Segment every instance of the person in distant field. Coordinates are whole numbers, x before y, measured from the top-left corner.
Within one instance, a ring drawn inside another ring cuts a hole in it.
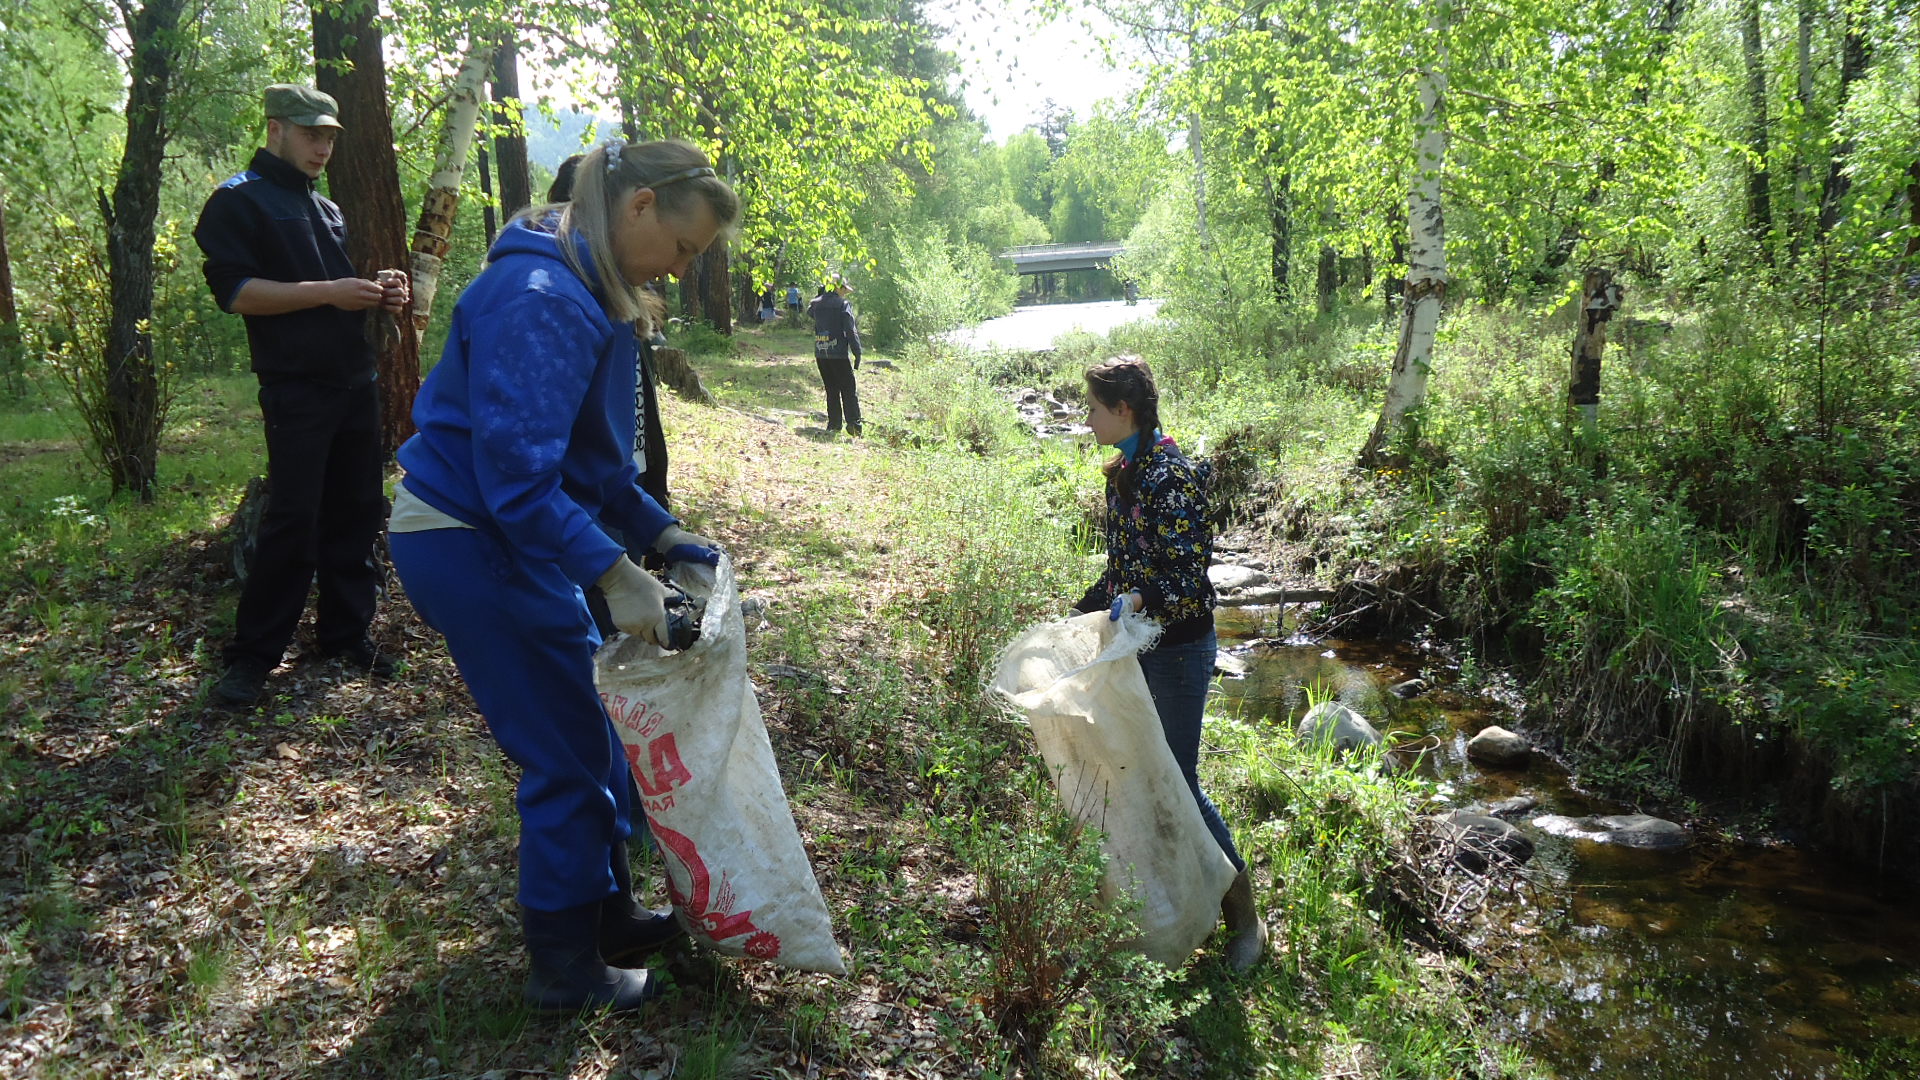
[[[1139,298],[1139,291],[1137,282],[1130,278],[1124,281],[1123,292],[1125,303],[1130,306],[1136,305]]]
[[[790,283],[786,289],[785,295],[787,310],[796,314],[801,310],[802,300],[802,293],[798,285]]]
[[[760,321],[767,322],[775,320],[779,317],[778,306],[778,295],[774,285],[770,282],[765,285],[760,295],[758,317]]]
[[[848,433],[858,436],[863,431],[854,373],[861,363],[862,349],[855,316],[847,299],[853,288],[841,274],[834,274],[826,282],[810,308],[814,319],[816,362],[824,385],[827,402],[827,431],[834,432],[841,430],[843,419]]]
[[[645,490],[635,458],[636,319],[659,315],[645,281],[678,275],[740,216],[738,197],[695,146],[669,141],[598,148],[579,161],[568,203],[530,208],[503,228],[485,269],[458,299],[443,357],[423,383],[412,413],[419,430],[398,452],[406,474],[397,489],[390,530],[393,563],[417,611],[442,636],[495,741],[520,768],[519,902],[530,968],[522,999],[535,1011],[569,1013],[593,1006],[632,1011],[659,993],[660,981],[642,967],[646,955],[680,933],[675,917],[643,910],[633,898],[628,853],[631,775],[624,747],[595,690],[593,657],[602,640],[582,593],[597,583],[616,627],[657,645],[668,642],[667,590],[605,528],[616,527],[626,544],[673,563],[719,564],[714,543],[688,531]]]
[[[1104,361],[1085,372],[1089,409],[1088,423],[1097,442],[1121,451],[1105,465],[1107,564],[1102,575],[1073,606],[1078,613],[1106,610],[1112,620],[1139,611],[1159,621],[1163,629],[1155,645],[1137,656],[1169,745],[1209,830],[1238,873],[1221,905],[1230,938],[1226,955],[1234,971],[1248,970],[1263,954],[1268,934],[1255,903],[1248,868],[1219,812],[1199,785],[1197,765],[1205,702],[1216,663],[1215,596],[1207,571],[1213,541],[1207,521],[1206,472],[1187,458],[1159,428],[1159,392],[1150,368],[1139,356],[1122,355]]]
[[[263,93],[268,136],[245,170],[220,184],[203,207],[193,234],[205,257],[203,274],[221,310],[244,317],[265,427],[269,491],[254,556],[240,596],[234,636],[223,650],[224,673],[211,690],[217,702],[238,707],[255,703],[290,644],[317,578],[316,637],[319,652],[385,679],[396,669],[369,638],[380,577],[371,557],[386,515],[375,351],[366,331],[366,311],[377,308],[399,316],[411,300],[407,274],[397,269],[380,270],[375,281],[358,276],[346,252],[346,223],[338,207],[315,190],[315,182],[332,157],[340,126],[335,99],[310,87],[275,84]]]

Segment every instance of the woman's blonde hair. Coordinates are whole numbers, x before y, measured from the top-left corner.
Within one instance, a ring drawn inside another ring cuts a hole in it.
[[[730,185],[715,173],[708,158],[698,148],[677,139],[627,145],[617,141],[589,152],[577,162],[567,200],[527,209],[518,216],[540,224],[558,214],[555,232],[561,239],[561,253],[571,269],[594,289],[614,322],[632,322],[645,317],[657,326],[664,317],[664,303],[641,284],[628,283],[621,274],[612,248],[614,211],[634,191],[644,188],[654,190],[656,213],[665,219],[683,220],[703,201],[726,236],[740,216],[740,202]]]

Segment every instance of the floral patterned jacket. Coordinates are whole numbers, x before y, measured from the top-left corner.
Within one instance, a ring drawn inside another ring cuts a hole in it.
[[[1161,643],[1172,645],[1200,639],[1211,627],[1216,598],[1206,569],[1211,559],[1212,535],[1206,519],[1209,469],[1188,459],[1170,437],[1162,437],[1124,467],[1135,475],[1138,497],[1126,500],[1115,477],[1108,482],[1106,493],[1107,569],[1074,607],[1082,612],[1108,608],[1114,597],[1136,589],[1143,595],[1145,613],[1161,622],[1164,629]]]

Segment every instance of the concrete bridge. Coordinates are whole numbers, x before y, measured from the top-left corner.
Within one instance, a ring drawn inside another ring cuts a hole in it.
[[[1043,274],[1063,271],[1109,269],[1114,257],[1125,252],[1125,244],[1106,242],[1026,246],[1012,248],[999,253],[998,257],[1012,262],[1019,275]]]

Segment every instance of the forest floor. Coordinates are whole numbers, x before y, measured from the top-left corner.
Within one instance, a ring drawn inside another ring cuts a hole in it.
[[[1007,629],[1060,613],[1089,564],[1067,543],[998,583],[992,578],[1024,537],[1061,532],[1041,518],[1002,463],[913,446],[918,392],[899,370],[868,364],[860,374],[869,438],[828,435],[804,334],[744,332],[731,354],[696,358],[719,407],[664,400],[678,512],[733,553],[745,594],[766,601],[764,618],[748,626],[753,676],[792,806],[850,966],[840,979],[674,948],[659,960],[672,989],[643,1016],[539,1019],[521,1009],[512,767],[497,752],[443,646],[396,591],[385,596],[373,634],[404,667],[389,683],[297,656],[275,673],[258,709],[218,712],[205,701],[235,602],[224,519],[260,458],[248,379],[209,380],[184,398],[165,451],[167,493],[152,507],[53,493],[94,489],[71,441],[33,417],[0,434],[14,499],[5,519],[7,590],[0,635],[0,1073],[10,1076],[960,1077],[1028,1074],[1184,1076],[1520,1075],[1526,1071],[1480,1032],[1472,980],[1445,959],[1387,940],[1339,885],[1360,863],[1335,863],[1337,843],[1296,844],[1282,824],[1251,841],[1276,958],[1245,978],[1228,975],[1214,940],[1180,977],[1133,980],[1126,969],[1093,967],[1080,986],[1028,986],[1054,1008],[1023,1056],[1002,1007],[1022,990],[988,947],[1009,931],[989,924],[979,876],[994,844],[1025,822],[1036,769],[1024,730],[982,712],[970,688]],[[1229,810],[1315,799],[1352,817],[1359,851],[1392,800],[1331,772],[1323,793],[1303,765],[1285,784],[1253,765],[1220,764],[1208,780]],[[659,872],[642,852],[635,875],[648,901],[666,906]],[[1261,757],[1250,732],[1221,728],[1229,760]]]

